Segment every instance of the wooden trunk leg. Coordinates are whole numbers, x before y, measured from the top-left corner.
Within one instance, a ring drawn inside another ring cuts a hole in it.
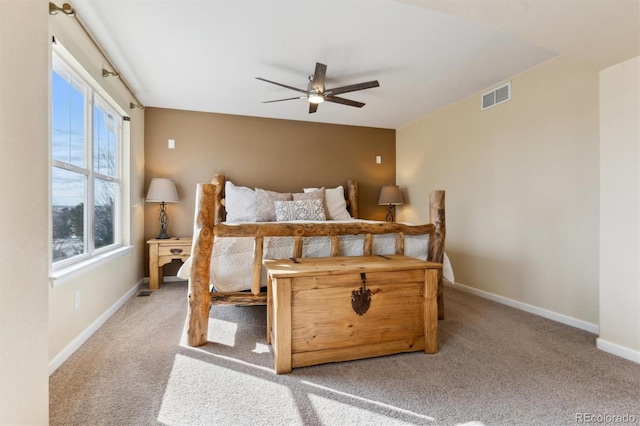
[[[267,343],[272,345],[272,338],[273,316],[273,288],[272,290],[273,282],[270,274],[267,278]]]
[[[438,316],[438,320],[445,320],[444,309],[443,285],[443,275],[442,270],[438,270],[437,289],[437,300]]]
[[[288,373],[292,372],[291,321],[291,278],[281,278],[274,280],[272,284],[273,296],[273,304],[272,308],[273,322],[272,326],[275,330],[274,336],[275,340],[274,355],[275,370],[277,374]]]
[[[437,319],[438,315],[437,295],[438,269],[427,269],[425,272],[425,302],[424,315],[425,349],[425,353],[429,354],[438,353]]]

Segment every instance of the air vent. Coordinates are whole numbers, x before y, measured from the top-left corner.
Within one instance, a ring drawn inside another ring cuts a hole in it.
[[[484,110],[500,103],[505,102],[511,99],[511,81],[489,92],[483,94],[481,98],[481,110]]]

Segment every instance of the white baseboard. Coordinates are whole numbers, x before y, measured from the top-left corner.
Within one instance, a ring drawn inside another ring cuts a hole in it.
[[[599,325],[591,323],[535,306],[531,305],[481,290],[458,283],[451,284],[444,282],[453,287],[472,294],[518,309],[564,324],[578,328],[594,334],[599,334]]]
[[[138,292],[144,281],[140,280],[124,295],[102,314],[97,319],[62,350],[49,362],[49,375],[53,374],[69,357],[117,311],[121,307],[132,297]]]
[[[612,354],[626,359],[640,364],[640,352],[608,341],[602,339],[598,337],[596,340],[596,347],[601,350]]]

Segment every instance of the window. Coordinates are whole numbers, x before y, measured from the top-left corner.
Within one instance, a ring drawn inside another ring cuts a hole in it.
[[[122,180],[121,175],[122,119],[110,102],[98,93],[96,89],[79,75],[84,71],[73,67],[54,51],[52,69],[52,98],[51,119],[52,127],[51,160],[52,263],[53,270],[119,247],[122,241],[120,229]]]

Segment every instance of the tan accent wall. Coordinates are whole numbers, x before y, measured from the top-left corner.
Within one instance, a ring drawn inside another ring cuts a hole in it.
[[[47,345],[48,227],[48,158],[47,154],[48,116],[48,105],[45,101],[48,90],[48,24],[47,3],[41,0],[25,1],[2,1],[0,16],[0,199],[3,207],[0,211],[0,260],[3,270],[0,285],[0,425],[44,425],[48,423],[48,349]]]
[[[385,220],[385,208],[377,205],[380,189],[383,185],[395,182],[396,169],[395,146],[395,130],[291,121],[156,108],[146,108],[145,132],[145,191],[153,177],[167,177],[175,180],[181,198],[179,203],[168,205],[169,234],[175,236],[192,235],[196,184],[210,181],[213,173],[222,173],[237,185],[287,192],[301,192],[304,187],[345,185],[348,179],[358,179],[360,216],[364,218]],[[159,204],[148,202],[145,206],[145,238],[150,239],[158,234]],[[174,275],[176,265],[165,267],[165,274]],[[168,149],[168,139],[175,139],[175,149]],[[375,164],[377,155],[382,156],[382,164]]]
[[[446,250],[451,259],[457,282],[490,293],[544,309],[593,325],[598,324],[599,164],[598,71],[589,66],[563,56],[512,77],[512,100],[484,111],[480,110],[480,93],[441,110],[399,130],[397,138],[397,183],[407,188],[410,203],[401,209],[400,220],[419,221],[428,219],[427,192],[433,189],[446,189],[447,225]]]
[[[640,164],[640,56],[604,70],[600,74],[600,241],[600,333],[599,346],[609,351],[616,347],[621,348],[625,357],[640,363]]]

